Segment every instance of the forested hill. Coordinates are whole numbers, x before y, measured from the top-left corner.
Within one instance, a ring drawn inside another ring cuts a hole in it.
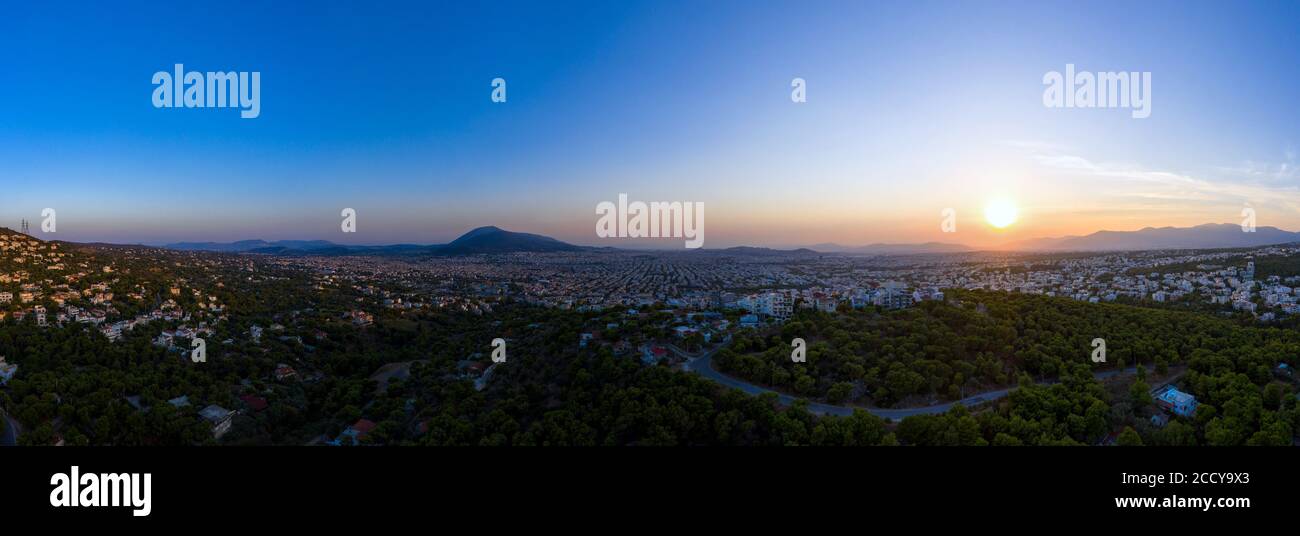
[[[1300,353],[1300,334],[1293,330],[1251,325],[1199,313],[1087,302],[1025,294],[976,291],[953,291],[948,302],[925,302],[904,311],[844,311],[834,314],[802,312],[778,330],[739,336],[731,348],[721,352],[713,361],[719,369],[778,390],[839,404],[863,404],[890,407],[929,404],[1016,385],[1061,379],[1074,366],[1086,371],[1117,370],[1138,365],[1160,377],[1173,368],[1188,370],[1177,385],[1198,397],[1204,407],[1196,419],[1180,424],[1196,426],[1196,435],[1206,442],[1240,444],[1252,439],[1289,445],[1292,431],[1300,428],[1295,416],[1296,383],[1277,369],[1282,362],[1294,366]],[[1153,415],[1149,407],[1136,407],[1128,397],[1103,398],[1111,425],[1133,424]],[[794,363],[790,358],[790,341],[797,336],[808,341],[807,363]],[[1092,363],[1093,339],[1105,339],[1107,362]],[[1099,439],[1090,434],[1066,434],[1080,441]],[[1088,414],[1087,406],[1064,416]]]

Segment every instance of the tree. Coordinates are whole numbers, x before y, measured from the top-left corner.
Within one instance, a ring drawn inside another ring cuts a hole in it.
[[[1143,446],[1142,440],[1139,434],[1131,427],[1125,427],[1118,437],[1116,442],[1120,446]]]
[[[1138,379],[1130,387],[1130,399],[1135,411],[1139,410],[1152,404],[1153,400],[1150,392],[1150,388],[1145,381]]]
[[[1194,446],[1197,444],[1196,439],[1195,429],[1191,426],[1180,421],[1175,420],[1169,422],[1166,426],[1155,434],[1154,443],[1160,446]]]
[[[1237,428],[1235,421],[1223,418],[1213,418],[1205,428],[1205,436],[1207,443],[1211,446],[1237,446],[1243,441],[1240,432]]]
[[[795,381],[795,390],[802,394],[812,394],[816,382],[811,376],[805,375],[799,375]]]
[[[847,400],[853,391],[853,385],[847,382],[837,382],[828,390],[827,395],[828,401],[834,404],[838,404]]]

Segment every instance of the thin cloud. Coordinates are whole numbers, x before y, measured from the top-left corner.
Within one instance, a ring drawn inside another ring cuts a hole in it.
[[[1249,173],[1239,169],[1228,173],[1237,175],[1237,180],[1212,180],[1174,172],[1144,169],[1138,166],[1096,163],[1082,156],[1056,153],[1041,153],[1033,155],[1033,159],[1042,166],[1080,176],[1132,185],[1133,190],[1115,194],[1151,200],[1156,199],[1177,202],[1240,204],[1273,205],[1300,211],[1300,190],[1294,185],[1273,184],[1257,180],[1264,173],[1257,168]],[[1273,168],[1272,176],[1282,173],[1295,173],[1293,164]]]

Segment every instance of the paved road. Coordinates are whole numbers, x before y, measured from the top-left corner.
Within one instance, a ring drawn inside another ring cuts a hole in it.
[[[0,436],[0,446],[16,446],[17,437],[21,429],[19,423],[7,415],[0,411],[0,418],[3,418],[7,420],[7,425],[5,431]]]
[[[1010,393],[1015,388],[1010,388],[976,394],[961,400],[928,406],[909,408],[891,409],[860,406],[840,406],[809,401],[808,410],[814,414],[844,416],[850,415],[856,410],[867,411],[879,417],[892,419],[896,421],[909,416],[946,413],[958,402],[968,407],[1001,398]],[[684,370],[695,373],[722,385],[755,395],[766,393],[775,393],[782,405],[791,405],[799,398],[750,383],[715,370],[712,366],[712,357],[726,344],[702,354],[690,354],[673,345],[667,345],[668,349],[687,359],[683,366]],[[1110,370],[1093,373],[1097,379],[1105,379],[1117,375],[1120,371]],[[1123,371],[1127,373],[1136,372],[1136,366]],[[1047,385],[1054,382],[1041,382]]]

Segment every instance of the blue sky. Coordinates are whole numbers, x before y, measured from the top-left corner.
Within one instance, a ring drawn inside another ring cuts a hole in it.
[[[326,239],[344,243],[444,242],[480,224],[541,233],[577,243],[621,245],[596,238],[594,206],[626,192],[633,200],[705,202],[708,246],[940,241],[986,245],[1022,238],[1238,220],[1245,202],[1258,211],[1258,224],[1300,230],[1297,155],[1300,145],[1300,3],[1117,2],[636,2],[612,2],[229,2],[214,4],[56,2],[8,7],[0,25],[0,101],[8,104],[0,117],[0,225],[16,227],[19,219],[39,220],[42,207],[58,210],[58,239],[150,243],[185,240]],[[251,120],[224,109],[154,109],[151,76],[178,63],[193,71],[261,71],[261,117]],[[1045,108],[1042,76],[1069,63],[1087,71],[1150,71],[1153,77],[1151,118],[1134,120],[1127,110]],[[979,210],[993,196],[1015,200],[1021,219],[1005,231],[984,226]],[[339,212],[345,206],[358,210],[358,234],[341,234]],[[940,234],[940,211],[952,207],[959,213],[958,234]],[[797,105],[788,98],[792,77],[807,79],[809,101]],[[506,78],[508,102],[491,103],[491,79]]]

